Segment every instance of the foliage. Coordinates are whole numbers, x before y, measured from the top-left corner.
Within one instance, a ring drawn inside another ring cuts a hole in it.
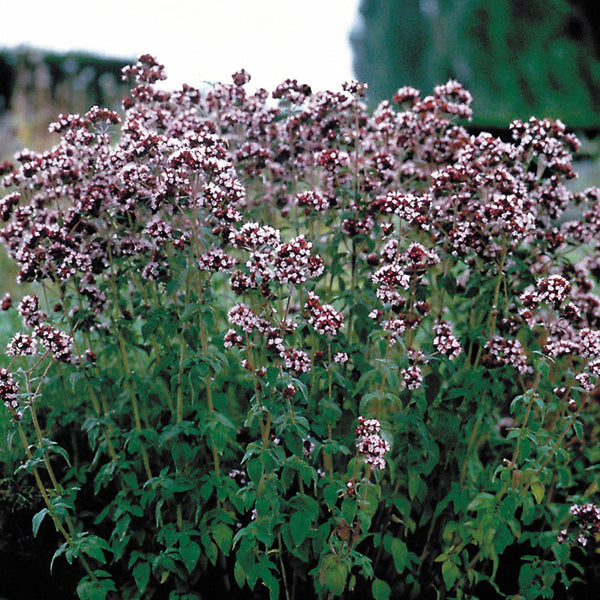
[[[49,518],[64,539],[51,562],[81,563],[84,575],[76,591],[83,600],[218,597],[235,587],[245,598],[281,597],[474,598],[486,585],[501,597],[543,598],[571,584],[582,550],[595,545],[600,513],[590,501],[597,490],[597,383],[600,372],[600,300],[592,293],[599,276],[600,191],[573,193],[565,189],[577,140],[557,121],[514,122],[510,144],[485,133],[471,137],[456,120],[470,118],[470,95],[452,80],[424,98],[413,88],[402,88],[370,116],[363,103],[364,87],[352,81],[340,92],[312,93],[309,87],[288,80],[274,91],[275,106],[264,89],[249,95],[245,71],[203,95],[189,85],[173,93],[154,87],[165,74],[151,56],[124,71],[137,82],[124,103],[124,120],[105,108],[59,118],[52,128],[63,134],[59,145],[44,154],[22,151],[14,168],[5,165],[2,238],[19,267],[19,280],[37,287],[16,306],[2,305],[24,323],[8,344],[9,365],[0,369],[0,393],[12,419],[10,432],[24,447],[20,469],[37,485],[45,506],[33,517],[34,534]],[[510,553],[522,556],[519,574],[506,584],[497,577]],[[565,209],[574,207],[580,218],[560,221]],[[570,257],[583,246],[587,251],[577,264]]]
[[[422,2],[415,0],[362,0],[360,7],[360,18],[352,37],[355,69],[358,76],[369,84],[369,97],[376,102],[389,98],[399,85],[409,84],[423,89],[450,78],[456,78],[472,92],[474,99],[474,125],[478,127],[506,127],[513,118],[525,119],[534,114],[563,119],[575,128],[598,130],[600,115],[595,99],[600,92],[600,58],[597,20],[592,2],[572,0],[529,1],[501,0],[490,2],[483,0],[455,0]]]

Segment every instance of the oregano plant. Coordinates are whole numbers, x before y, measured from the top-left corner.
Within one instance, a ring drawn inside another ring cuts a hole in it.
[[[600,533],[600,509],[593,503],[598,492],[598,378],[600,374],[600,190],[574,191],[567,186],[578,141],[561,122],[535,118],[510,125],[510,139],[467,132],[471,95],[453,80],[425,96],[406,86],[370,114],[364,103],[364,85],[350,81],[338,92],[313,92],[309,86],[288,79],[273,91],[247,92],[248,73],[235,73],[231,84],[166,91],[155,84],[165,78],[163,67],[147,54],[123,73],[134,83],[120,114],[96,107],[82,115],[61,115],[50,129],[61,135],[56,147],[40,154],[24,150],[2,167],[1,236],[30,292],[17,302],[5,296],[2,309],[19,312],[23,325],[7,345],[8,367],[0,369],[0,391],[13,437],[22,445],[22,467],[36,485],[45,507],[32,517],[34,534],[47,518],[62,538],[52,561],[66,561],[83,574],[76,592],[82,600],[248,598],[484,598],[549,598],[572,587]]]

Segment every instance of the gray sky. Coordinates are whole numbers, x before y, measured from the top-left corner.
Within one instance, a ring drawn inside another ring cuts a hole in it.
[[[148,52],[156,56],[167,68],[169,86],[178,86],[184,81],[193,85],[205,81],[229,81],[229,75],[243,67],[252,75],[252,84],[270,89],[286,78],[295,78],[311,85],[313,89],[338,88],[341,83],[353,77],[348,35],[356,14],[358,0],[102,0],[0,0],[0,7],[3,23],[0,46],[11,47],[25,44],[62,51],[85,50],[121,57],[136,56]]]

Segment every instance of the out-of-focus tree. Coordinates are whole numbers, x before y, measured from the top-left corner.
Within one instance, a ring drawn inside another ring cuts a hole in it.
[[[600,130],[600,23],[594,9],[594,0],[362,0],[357,23],[351,36],[354,54],[354,66],[357,77],[369,84],[371,102],[389,99],[399,86],[412,85],[428,93],[434,85],[454,77],[473,93],[477,127],[504,127],[514,118],[526,119],[532,115],[560,118],[574,128]]]
[[[85,112],[94,104],[118,110],[122,98],[128,88],[121,82],[121,69],[128,63],[128,59],[108,58],[87,53],[73,52],[63,54],[28,48],[0,50],[0,160],[10,158],[15,151],[25,146],[38,151],[51,147],[53,140],[47,131],[49,122],[54,121],[59,113]]]

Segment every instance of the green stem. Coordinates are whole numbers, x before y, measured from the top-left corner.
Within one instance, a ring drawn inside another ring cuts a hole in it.
[[[41,494],[47,509],[54,523],[56,528],[63,536],[67,543],[72,548],[76,547],[71,534],[75,531],[72,522],[67,514],[66,521],[71,533],[68,532],[63,525],[53,506],[46,489],[42,481],[37,468],[33,466],[32,470],[38,488]],[[17,420],[17,427],[19,435],[29,461],[33,459],[25,434],[22,427],[21,423]],[[84,555],[78,554],[78,558],[81,562],[85,570],[94,582],[99,583]]]
[[[129,379],[131,373],[125,347],[125,343],[120,332],[118,334],[119,344],[128,387],[130,388],[130,396],[134,417],[134,421],[137,433],[141,435],[143,430],[140,415],[139,405],[137,399],[135,391],[133,388]],[[148,455],[141,439],[140,440],[140,448],[144,467],[148,479],[152,479],[153,475],[150,466]]]
[[[278,551],[280,569],[282,577],[283,584],[285,595],[286,600],[291,600],[290,597],[289,587],[285,567],[283,561],[283,546],[281,537],[281,533],[279,531],[278,536],[278,547],[279,553]]]
[[[185,357],[185,351],[186,347],[185,342],[182,335],[181,344],[181,348],[179,362],[179,367],[177,383],[176,414],[176,422],[181,423],[183,419],[183,388],[182,384],[183,370],[183,365]]]
[[[537,388],[541,378],[541,372],[538,370],[533,386],[529,392],[530,396],[529,401],[527,405],[526,411],[521,428],[526,427],[535,398],[537,390]],[[510,462],[511,467],[516,467],[516,462],[518,458],[520,446],[520,438],[517,438],[517,442],[513,456]]]

